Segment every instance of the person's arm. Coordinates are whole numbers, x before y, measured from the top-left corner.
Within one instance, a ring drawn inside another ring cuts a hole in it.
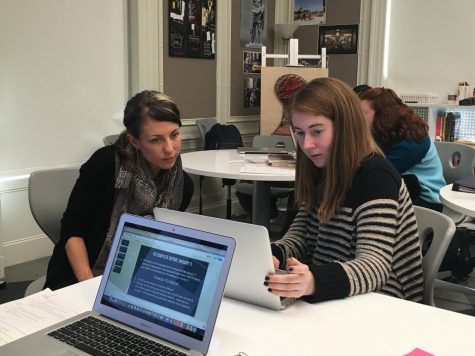
[[[97,255],[104,241],[110,217],[110,208],[113,202],[114,166],[114,147],[110,146],[96,151],[86,163],[81,167],[79,177],[71,193],[66,210],[61,221],[61,237],[68,260],[75,276],[79,281],[91,275],[91,263],[95,263],[89,259]]]
[[[384,152],[386,157],[396,169],[400,174],[402,174],[412,167],[421,162],[427,153],[429,149],[430,145],[430,138],[428,137],[420,142],[404,140],[395,145],[389,149]]]
[[[66,252],[68,259],[73,271],[75,276],[79,282],[89,279],[94,277],[90,266],[89,261],[88,255],[85,244],[83,238],[79,237],[70,237],[67,241],[65,247]]]
[[[270,288],[270,292],[282,296],[302,297],[309,302],[314,302],[342,298],[352,295],[378,290],[386,283],[391,269],[392,254],[394,247],[396,233],[395,228],[399,187],[395,176],[383,170],[373,170],[366,174],[353,184],[353,191],[360,192],[354,200],[361,199],[355,203],[353,214],[356,234],[356,245],[354,258],[346,262],[336,260],[321,264],[305,264],[297,260],[287,260],[287,275],[268,275],[264,284]],[[313,233],[317,235],[320,228],[336,233],[338,226],[335,222],[320,227],[313,222],[307,224]],[[292,254],[291,246],[275,243],[272,249],[275,255],[279,253],[285,258]],[[319,239],[332,239],[320,235]],[[334,249],[345,248],[335,246],[329,248]]]

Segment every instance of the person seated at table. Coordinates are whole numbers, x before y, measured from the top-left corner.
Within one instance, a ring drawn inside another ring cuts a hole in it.
[[[371,89],[372,89],[372,87],[366,84],[360,84],[362,85],[358,85],[354,87],[353,88],[353,89],[357,95],[361,98],[365,93]]]
[[[146,90],[137,94],[129,100],[124,111],[123,122],[126,128],[121,134],[115,144],[98,149],[80,169],[80,175],[71,193],[66,210],[61,221],[61,238],[55,247],[48,266],[45,288],[56,289],[92,278],[102,274],[106,263],[119,217],[124,212],[145,216],[153,214],[152,210],[155,206],[184,211],[188,207],[194,188],[192,180],[182,169],[180,154],[181,144],[181,128],[180,112],[176,105],[168,96],[156,91]]]
[[[443,206],[440,201],[439,194],[440,189],[446,185],[443,175],[443,168],[435,146],[428,134],[428,125],[411,109],[399,98],[393,90],[385,88],[373,88],[361,96],[361,107],[373,134],[375,140],[383,151],[386,157],[401,175],[405,176],[410,175],[417,177],[415,184],[419,183],[421,193],[411,195],[414,204],[442,212]]]
[[[287,233],[281,239],[271,243],[275,268],[287,269],[287,274],[268,274],[264,280],[264,285],[270,293],[283,297],[296,297],[312,302],[341,298],[374,291],[412,301],[421,302],[423,298],[423,282],[421,249],[414,210],[406,186],[395,169],[386,159],[373,138],[361,110],[359,99],[349,86],[341,81],[331,78],[319,78],[311,81],[296,93],[290,106],[291,126],[297,140],[296,189],[295,195],[299,210]]]

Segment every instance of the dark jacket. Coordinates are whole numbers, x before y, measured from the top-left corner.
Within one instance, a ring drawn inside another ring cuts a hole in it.
[[[61,239],[55,246],[53,253],[48,266],[45,288],[58,289],[78,282],[69,263],[65,249],[65,245],[68,239],[73,236],[83,237],[85,243],[90,265],[93,266],[103,245],[109,226],[111,213],[113,208],[115,192],[114,188],[115,182],[115,156],[116,148],[113,144],[99,149],[93,154],[87,162],[83,164],[80,170],[80,175],[71,193],[66,210],[61,221]],[[192,197],[194,188],[191,178],[185,172],[184,177],[184,188],[182,202],[179,210],[184,211],[188,206]]]

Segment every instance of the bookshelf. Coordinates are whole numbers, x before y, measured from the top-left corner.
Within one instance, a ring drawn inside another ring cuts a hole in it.
[[[462,106],[445,103],[439,103],[435,104],[411,104],[410,107],[428,123],[429,127],[429,134],[433,141],[440,138],[436,137],[437,125],[442,126],[445,118],[449,117],[449,121],[451,121],[450,117],[454,117],[451,128],[448,129],[453,131],[451,132],[445,131],[446,140],[451,140],[451,137],[456,140],[471,142],[475,143],[475,106]],[[446,120],[445,124],[450,125]]]

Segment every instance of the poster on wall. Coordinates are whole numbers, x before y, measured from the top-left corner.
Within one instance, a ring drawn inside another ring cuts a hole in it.
[[[262,56],[261,52],[257,52],[245,51],[243,53],[243,74],[258,74],[261,72],[261,68]]]
[[[259,48],[266,45],[267,11],[266,0],[241,0],[240,36],[241,47],[254,48]]]
[[[209,59],[213,59],[215,55],[216,15],[216,0],[168,0],[169,10],[169,56],[174,57],[204,58]]]
[[[335,26],[319,26],[318,54],[319,53],[324,46],[327,54],[357,54],[358,34],[358,25],[337,25]]]
[[[244,107],[259,107],[261,99],[261,78],[244,78]]]
[[[324,24],[326,21],[326,0],[294,0],[294,23],[301,25],[307,25]]]

